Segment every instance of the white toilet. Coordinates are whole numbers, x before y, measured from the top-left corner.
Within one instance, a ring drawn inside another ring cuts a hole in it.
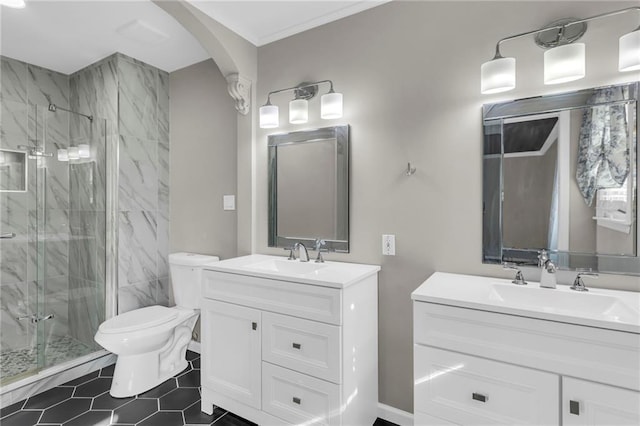
[[[133,396],[151,389],[183,370],[187,367],[186,354],[187,346],[191,339],[193,328],[198,318],[202,292],[201,288],[202,266],[208,263],[218,261],[219,257],[188,253],[175,253],[169,255],[169,261],[173,290],[176,306],[170,308],[156,305],[138,309],[118,315],[102,323],[94,337],[95,341],[107,350],[117,355],[117,359],[110,393],[112,397],[120,398]]]

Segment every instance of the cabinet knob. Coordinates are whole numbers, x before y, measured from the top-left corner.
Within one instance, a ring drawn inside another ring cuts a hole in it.
[[[295,349],[301,349],[301,344],[299,343],[292,343],[292,347]]]
[[[576,415],[580,415],[580,405],[579,401],[571,400],[569,402],[569,410],[570,414]]]
[[[488,401],[488,396],[482,394],[476,393],[472,393],[472,399],[478,401],[482,402],[484,403]]]
[[[293,397],[292,399],[293,403],[300,405],[301,403],[301,399],[297,397]]]
[[[257,322],[252,322],[252,330],[257,330]]]

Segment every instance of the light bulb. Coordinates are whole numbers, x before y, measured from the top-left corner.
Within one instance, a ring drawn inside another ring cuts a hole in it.
[[[272,105],[269,103],[259,108],[259,116],[260,128],[277,128],[279,125],[279,111],[277,106]]]
[[[58,149],[57,152],[57,159],[62,162],[65,161],[69,161],[68,150],[66,149]]]
[[[558,84],[572,81],[580,79],[585,76],[585,46],[582,42],[558,46],[547,50],[544,54],[544,84]]]
[[[503,92],[511,90],[516,87],[516,62],[515,58],[507,57],[497,57],[481,65],[481,94],[491,94]]]
[[[330,92],[326,94],[321,97],[321,119],[334,119],[341,118],[343,114],[343,97],[341,93]]]
[[[289,122],[292,124],[302,124],[308,122],[308,101],[304,99],[295,99],[289,102]]]

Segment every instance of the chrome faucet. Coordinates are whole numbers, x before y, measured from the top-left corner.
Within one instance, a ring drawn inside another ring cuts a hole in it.
[[[519,268],[515,263],[504,262],[502,267],[506,270],[512,270],[516,271],[516,273],[515,277],[512,281],[513,284],[522,285],[526,285],[528,284],[524,278],[522,272]]]
[[[577,275],[570,289],[577,291],[583,292],[590,291],[585,285],[581,277],[587,277],[597,279],[599,275],[593,272],[589,269],[585,270],[586,269],[577,269]]]
[[[557,269],[555,265],[549,257],[547,251],[543,249],[539,252],[538,259],[539,260],[538,265],[542,270],[540,282],[540,288],[548,288],[555,289],[557,284],[556,275]]]
[[[302,262],[309,262],[309,259],[308,252],[304,244],[300,242],[296,242],[293,247],[293,251],[297,250],[298,254],[299,261]],[[294,258],[295,260],[295,255]]]
[[[314,243],[314,250],[317,251],[317,256],[315,262],[318,263],[324,263],[324,260],[322,256],[322,247],[326,245],[326,241],[322,239],[316,239]]]

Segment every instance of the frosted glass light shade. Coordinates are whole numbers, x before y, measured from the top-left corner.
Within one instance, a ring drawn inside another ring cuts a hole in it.
[[[623,72],[640,70],[640,28],[630,33],[621,36],[619,40],[619,71]]]
[[[78,149],[80,158],[90,158],[90,146],[87,144],[79,144]]]
[[[341,93],[330,92],[326,94],[321,97],[321,119],[334,119],[341,118],[343,114],[343,97]]]
[[[308,122],[308,101],[304,99],[295,99],[289,102],[289,122],[292,124],[300,124]]]
[[[80,158],[79,152],[79,148],[77,147],[72,146],[68,148],[68,159],[71,160],[76,160]]]
[[[68,153],[67,149],[58,149],[57,152],[57,157],[58,161],[69,161]]]
[[[585,76],[585,45],[582,43],[574,43],[551,48],[544,53],[544,84],[550,85],[568,82],[580,79]]]
[[[260,128],[274,128],[278,127],[279,123],[279,111],[277,106],[268,104],[260,107],[259,112],[259,116]]]
[[[13,8],[24,8],[26,5],[24,0],[0,0],[0,5],[5,6],[7,6]]]
[[[516,63],[515,58],[496,58],[481,65],[481,94],[493,94],[508,91],[514,89],[516,85]]]

